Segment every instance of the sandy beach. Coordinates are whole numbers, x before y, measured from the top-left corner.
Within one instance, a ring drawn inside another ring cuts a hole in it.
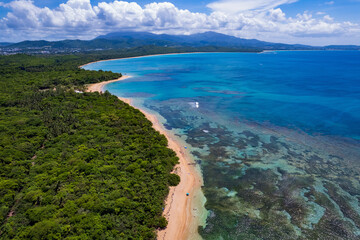
[[[204,198],[201,189],[202,184],[203,184],[201,176],[195,167],[188,151],[185,147],[171,132],[167,131],[159,121],[156,115],[148,113],[142,109],[137,108],[152,122],[154,129],[165,135],[168,141],[168,147],[175,151],[180,160],[178,165],[175,167],[174,172],[180,176],[181,180],[179,185],[175,187],[170,187],[170,191],[166,201],[164,215],[168,221],[168,225],[166,229],[157,232],[157,239],[166,240],[199,239],[201,238],[198,233],[198,226],[202,224],[200,217],[204,202],[203,201]],[[132,76],[124,76],[119,79],[88,85],[87,92],[103,92],[103,89],[106,84],[126,79]],[[131,99],[125,98],[118,98],[121,100],[135,107],[132,103]],[[189,192],[189,196],[185,195]]]
[[[103,91],[104,86],[110,83],[119,81],[124,80],[130,77],[131,76],[123,76],[117,79],[106,81],[101,82],[93,84],[89,84],[87,87],[87,91],[90,92],[98,92],[102,93]]]

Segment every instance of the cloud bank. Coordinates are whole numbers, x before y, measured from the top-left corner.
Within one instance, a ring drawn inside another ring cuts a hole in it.
[[[208,7],[214,10],[214,11],[218,11],[230,13],[235,13],[242,12],[250,10],[266,10],[274,8],[284,4],[288,4],[296,2],[298,0],[241,0],[243,1],[235,0],[221,0],[208,4]]]
[[[17,0],[9,3],[0,3],[1,6],[10,9],[9,13],[0,20],[0,41],[18,41],[26,39],[48,39],[52,40],[68,38],[90,39],[104,33],[126,30],[149,31],[156,33],[187,34],[208,31],[215,31],[245,38],[257,38],[263,40],[283,42],[293,42],[322,44],[338,43],[344,39],[353,39],[360,36],[360,28],[359,24],[348,22],[337,22],[327,14],[313,16],[307,12],[299,14],[295,17],[289,17],[278,7],[282,4],[294,2],[296,0],[245,0],[240,3],[234,0],[222,0],[208,5],[214,11],[209,14],[192,12],[188,10],[180,9],[173,4],[168,2],[147,4],[143,7],[134,2],[117,1],[109,2],[101,2],[96,5],[92,5],[89,0],[70,0],[53,9],[37,7],[31,0]],[[239,3],[230,10],[229,6],[234,3]]]

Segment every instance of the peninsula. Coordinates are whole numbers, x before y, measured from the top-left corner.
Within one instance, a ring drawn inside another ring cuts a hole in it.
[[[174,173],[180,176],[180,183],[174,187],[170,187],[170,191],[166,200],[166,204],[163,213],[168,221],[168,226],[163,230],[159,230],[157,234],[157,239],[171,240],[172,239],[197,239],[201,239],[197,229],[200,224],[199,214],[194,214],[194,206],[196,206],[198,211],[202,210],[204,203],[200,200],[204,197],[201,191],[202,181],[199,171],[196,170],[190,155],[179,140],[171,132],[167,131],[158,119],[156,115],[139,108],[148,120],[152,122],[154,128],[166,137],[168,142],[168,147],[174,151],[179,158],[179,164],[175,166]],[[87,92],[98,92],[103,93],[104,89],[107,84],[124,80],[129,78],[132,76],[123,76],[117,79],[91,84],[87,86]],[[131,98],[123,98],[119,97],[119,99],[131,105],[136,108],[132,103]]]

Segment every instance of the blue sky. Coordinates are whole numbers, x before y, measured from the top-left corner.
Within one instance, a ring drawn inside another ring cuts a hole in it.
[[[90,39],[105,33],[124,30],[147,31],[156,33],[187,34],[208,31],[214,31],[245,38],[255,38],[268,41],[317,45],[338,44],[355,44],[360,45],[360,0],[205,0],[201,1],[189,0],[175,0],[167,2],[159,2],[148,0],[143,0],[132,2],[112,0],[16,0],[0,0],[0,41],[19,41],[27,39],[45,39],[49,40],[68,39]]]

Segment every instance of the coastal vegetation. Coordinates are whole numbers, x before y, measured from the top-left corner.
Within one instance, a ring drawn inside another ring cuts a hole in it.
[[[176,153],[167,148],[167,141],[165,137],[153,129],[151,124],[140,111],[133,108],[107,92],[103,94],[83,92],[86,84],[119,78],[122,74],[103,71],[87,71],[77,66],[92,61],[115,57],[125,57],[125,53],[105,53],[59,56],[42,56],[14,55],[0,58],[0,239],[155,239],[155,229],[165,228],[167,222],[162,213],[169,186],[178,184],[180,178],[170,172],[178,161]],[[128,56],[145,55],[157,50],[145,47],[128,51]]]

